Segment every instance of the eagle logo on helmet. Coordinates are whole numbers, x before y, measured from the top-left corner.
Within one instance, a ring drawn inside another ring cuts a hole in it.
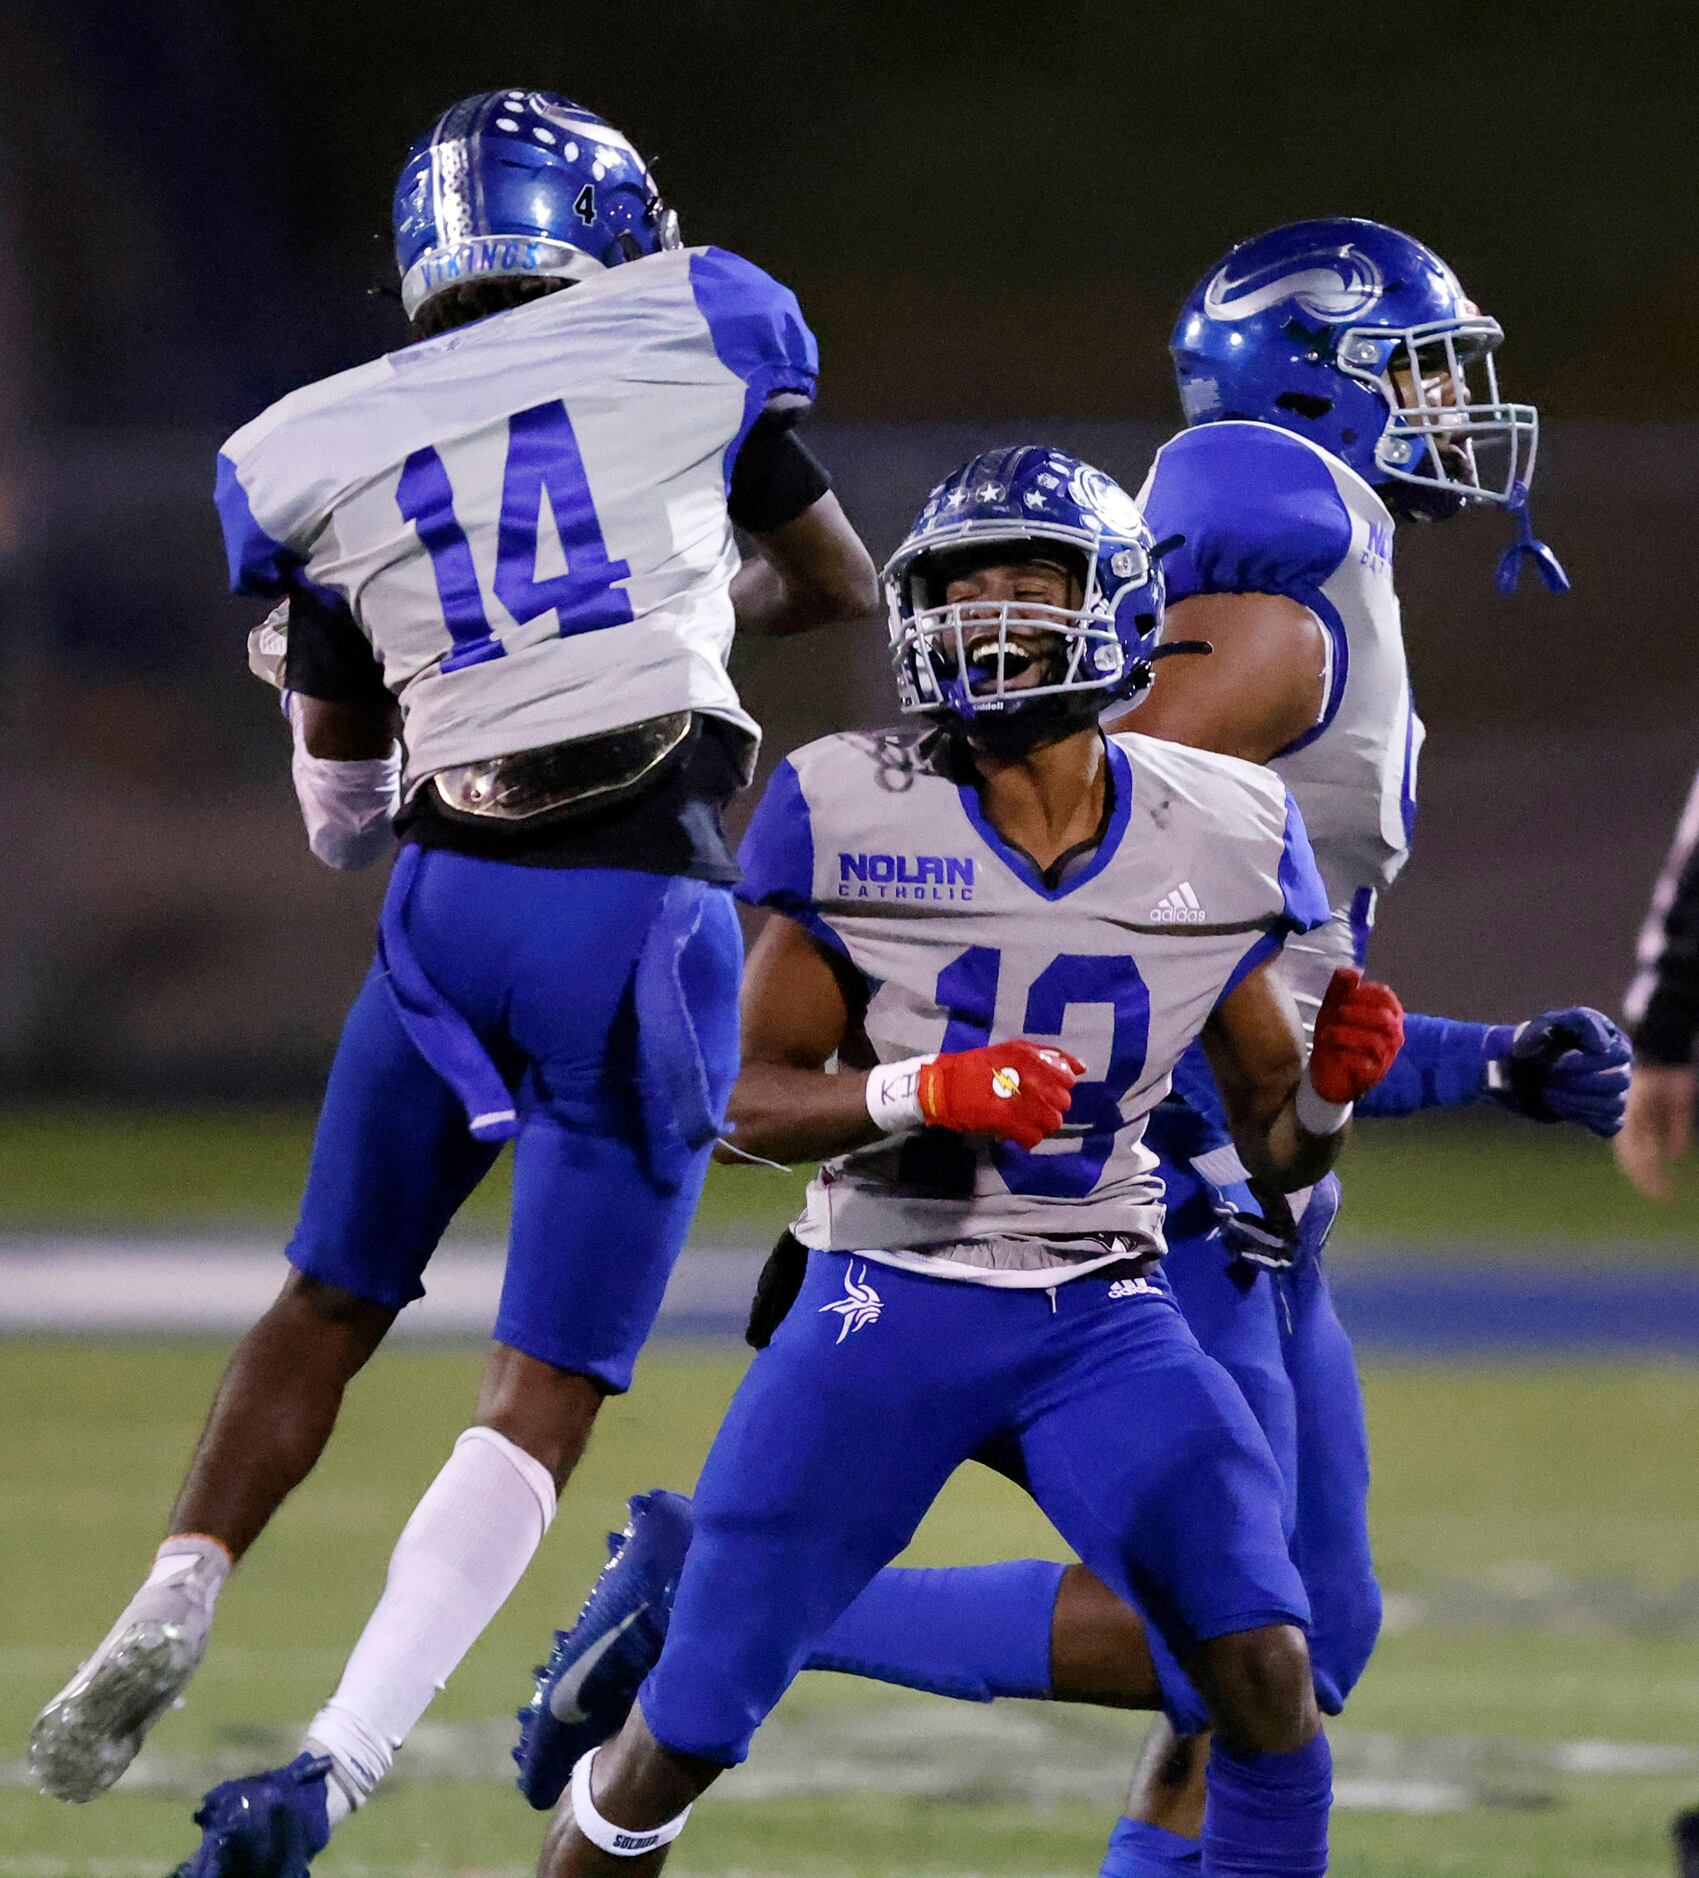
[[[1231,281],[1227,265],[1221,267],[1205,288],[1204,311],[1211,319],[1232,322],[1248,319],[1288,299],[1314,318],[1332,324],[1341,323],[1367,312],[1383,297],[1384,279],[1375,261],[1354,246],[1349,246],[1293,260],[1288,256]]]

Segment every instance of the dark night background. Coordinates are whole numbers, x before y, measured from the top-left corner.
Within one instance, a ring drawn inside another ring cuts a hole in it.
[[[972,447],[1027,433],[1078,447],[1133,486],[1175,415],[1163,343],[1183,294],[1234,239],[1304,213],[1365,213],[1398,223],[1437,247],[1506,330],[1503,382],[1543,412],[1536,518],[1576,580],[1568,599],[1491,591],[1504,523],[1489,513],[1399,541],[1417,698],[1431,727],[1414,864],[1386,906],[1375,961],[1415,1005],[1510,1017],[1574,997],[1615,1005],[1640,909],[1698,750],[1690,563],[1699,457],[1692,101],[1699,33],[1691,8],[1480,5],[1439,10],[1247,5],[828,6],[688,1],[643,9],[304,0],[156,0],[144,9],[68,0],[0,11],[0,852],[0,1076],[14,1093],[310,1093],[366,954],[378,880],[333,877],[307,856],[287,783],[287,738],[242,662],[252,604],[226,599],[209,488],[218,440],[282,391],[400,342],[399,310],[365,289],[394,279],[383,237],[400,152],[454,96],[515,82],[579,96],[649,149],[687,237],[741,250],[795,288],[821,341],[824,390],[813,435],[877,556],[887,553],[927,485]],[[887,710],[882,632],[740,653],[740,675],[775,756],[803,736]]]

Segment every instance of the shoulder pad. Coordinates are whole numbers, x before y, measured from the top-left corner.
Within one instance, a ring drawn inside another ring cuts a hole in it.
[[[1183,431],[1160,449],[1141,501],[1157,540],[1179,535],[1183,542],[1163,558],[1169,603],[1200,593],[1268,592],[1303,599],[1325,581],[1348,556],[1353,519],[1337,478],[1354,473],[1305,441],[1273,425],[1225,421]]]
[[[818,377],[818,348],[794,294],[752,263],[723,249],[709,247],[692,251],[688,259],[691,288],[721,362],[743,379],[761,405],[780,397],[813,401]]]

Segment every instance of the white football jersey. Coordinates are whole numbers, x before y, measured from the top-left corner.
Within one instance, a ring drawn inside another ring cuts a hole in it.
[[[1413,705],[1392,568],[1394,519],[1374,489],[1341,459],[1284,429],[1256,422],[1224,421],[1182,431],[1160,449],[1138,499],[1156,538],[1184,537],[1163,560],[1170,605],[1200,592],[1266,592],[1287,595],[1313,611],[1326,629],[1330,655],[1322,714],[1313,728],[1270,762],[1300,806],[1332,908],[1329,926],[1290,945],[1283,966],[1309,1028],[1333,969],[1363,958],[1378,896],[1405,864],[1415,815],[1417,767],[1424,731]]]
[[[1281,783],[1261,767],[1132,734],[1108,742],[1110,804],[1103,840],[1051,885],[984,818],[978,792],[927,762],[920,731],[831,736],[795,752],[771,779],[742,848],[743,897],[791,916],[847,960],[867,989],[863,1033],[844,1048],[845,1063],[890,1062],[1017,1037],[1054,1042],[1086,1063],[1064,1134],[1029,1152],[932,1128],[877,1143],[825,1164],[812,1184],[798,1235],[805,1244],[909,1264],[917,1253],[982,1282],[1054,1283],[1058,1272],[973,1257],[973,1243],[1123,1234],[1136,1251],[1161,1251],[1162,1189],[1142,1134],[1177,1060],[1230,988],[1293,934],[1327,920],[1328,907],[1297,809]]]
[[[725,668],[734,625],[729,585],[739,563],[726,501],[736,450],[765,406],[813,399],[816,347],[791,293],[736,255],[706,247],[650,255],[292,393],[233,435],[220,455],[218,501],[236,590],[275,594],[301,585],[345,607],[370,642],[403,712],[407,791],[439,769],[583,737],[688,708],[723,717],[755,736]]]

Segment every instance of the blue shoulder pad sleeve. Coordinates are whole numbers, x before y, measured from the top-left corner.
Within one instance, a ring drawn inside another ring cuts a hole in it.
[[[770,778],[740,845],[738,859],[743,878],[735,890],[738,898],[751,905],[766,906],[794,920],[824,944],[847,956],[847,947],[820,915],[814,896],[814,840],[811,813],[794,766],[789,759],[782,760]]]
[[[743,878],[736,891],[739,898],[752,905],[762,905],[785,911],[813,906],[814,844],[810,812],[796,770],[788,758],[778,764],[766,786],[740,845],[738,860]]]
[[[812,401],[816,391],[819,365],[817,344],[794,294],[757,266],[725,250],[710,247],[690,257],[690,280],[696,303],[711,332],[718,356],[731,370],[769,398],[786,392]]]
[[[1259,933],[1230,974],[1218,996],[1217,1005],[1224,1001],[1251,972],[1276,955],[1291,934],[1313,930],[1327,924],[1332,916],[1325,887],[1321,880],[1297,802],[1287,791],[1282,854],[1277,870],[1283,909],[1274,918],[1269,929]]]
[[[691,286],[699,313],[706,319],[720,363],[743,379],[743,417],[720,462],[728,497],[732,491],[732,472],[754,420],[776,399],[813,404],[820,373],[820,352],[792,292],[740,256],[719,247],[691,255]]]
[[[1270,425],[1224,421],[1183,431],[1161,449],[1144,507],[1147,521],[1158,541],[1179,534],[1184,543],[1163,558],[1169,604],[1199,593],[1274,593],[1306,602],[1344,560],[1351,545],[1351,517],[1324,462],[1307,444]]]
[[[1302,816],[1295,798],[1287,791],[1282,855],[1278,875],[1284,905],[1279,924],[1284,932],[1307,932],[1325,926],[1332,917],[1327,891],[1319,873]]]
[[[230,585],[232,592],[276,597],[290,590],[292,572],[300,565],[300,557],[265,531],[256,521],[234,460],[221,452],[218,457],[214,497],[220,520],[227,558]]]
[[[812,403],[817,392],[818,348],[794,294],[753,264],[725,250],[711,247],[690,257],[690,281],[697,306],[707,325],[719,360],[742,380],[747,387],[741,424],[722,458],[727,490],[739,449],[758,415],[777,398],[793,403]]]

